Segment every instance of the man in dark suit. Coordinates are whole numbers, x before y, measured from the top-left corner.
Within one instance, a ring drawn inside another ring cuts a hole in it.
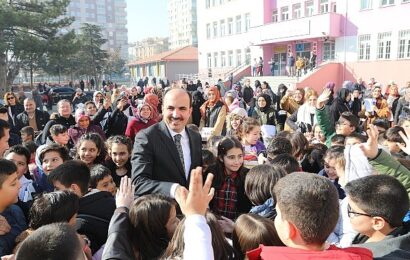
[[[191,99],[188,93],[182,89],[172,89],[165,93],[163,100],[163,121],[139,132],[135,139],[132,157],[132,181],[135,186],[135,196],[139,196],[152,193],[161,193],[174,198],[179,195],[182,187],[188,187],[190,170],[202,165],[201,135],[185,127],[192,112]]]
[[[49,120],[50,116],[48,112],[39,110],[38,107],[36,110],[36,104],[34,99],[30,98],[26,98],[24,101],[24,112],[21,113],[17,115],[15,119],[16,129],[19,133],[22,128],[26,126],[30,126],[33,127],[36,133],[43,130],[45,126]]]

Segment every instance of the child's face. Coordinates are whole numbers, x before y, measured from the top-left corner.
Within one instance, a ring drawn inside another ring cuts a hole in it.
[[[260,138],[260,133],[261,129],[258,125],[257,127],[255,127],[249,132],[245,134],[245,140],[247,144],[251,145],[255,145]]]
[[[61,156],[58,152],[54,151],[50,151],[46,153],[45,152],[42,164],[42,167],[45,174],[48,175],[49,173],[60,165],[63,164],[63,160]]]
[[[100,190],[101,191],[105,191],[110,192],[114,197],[116,193],[116,186],[111,176],[109,175],[107,175],[101,180],[97,183],[96,189]]]
[[[8,176],[5,179],[0,189],[0,195],[2,207],[3,206],[7,207],[17,202],[18,200],[18,195],[20,187],[20,184],[17,172]]]
[[[241,123],[241,119],[238,117],[234,117],[231,121],[231,123],[232,129],[237,130]]]
[[[111,148],[110,154],[113,161],[116,165],[118,167],[124,167],[125,163],[126,164],[130,157],[130,153],[129,153],[126,145],[114,143]]]
[[[165,227],[166,227],[169,239],[170,237],[171,239],[180,221],[177,217],[176,214],[176,209],[174,205],[171,209],[169,218],[167,223]]]
[[[28,135],[27,133],[23,133],[22,132],[21,137],[23,143],[26,142],[33,141],[33,139],[32,135]]]
[[[384,145],[388,148],[391,153],[399,153],[401,150],[399,146],[398,146],[396,142],[392,142],[392,141],[385,140],[384,143]]]
[[[78,124],[81,129],[82,128],[88,128],[90,124],[90,119],[88,117],[84,117],[82,118],[78,121]]]
[[[314,136],[316,140],[323,142],[325,141],[325,137],[320,127],[321,126],[316,126],[314,130]]]
[[[91,103],[89,104],[87,104],[85,110],[86,114],[90,116],[92,116],[96,114],[97,110],[95,105]]]
[[[85,140],[81,142],[81,144],[78,149],[79,156],[81,161],[85,162],[88,165],[92,165],[99,154],[99,151],[96,145],[93,141],[87,140]]]
[[[228,173],[235,172],[237,172],[242,165],[243,165],[244,157],[243,150],[239,148],[231,148],[223,158],[222,161]]]
[[[354,230],[361,234],[371,237],[374,231],[372,225],[372,217],[371,217],[364,215],[359,215],[362,214],[368,214],[362,210],[348,197],[348,211],[350,211],[349,216],[350,222]],[[359,213],[360,214],[355,214],[355,213]]]
[[[68,132],[63,132],[65,133],[61,133],[55,136],[52,136],[52,138],[56,143],[64,146],[65,145],[68,143],[70,136],[69,138]]]
[[[17,174],[19,180],[27,171],[28,163],[27,164],[27,159],[24,155],[20,155],[15,153],[10,153],[4,158],[11,161],[17,166]]]

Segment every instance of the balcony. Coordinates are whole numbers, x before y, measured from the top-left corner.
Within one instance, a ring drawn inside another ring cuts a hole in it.
[[[324,37],[330,37],[334,38],[339,37],[342,35],[344,17],[340,14],[334,13],[328,13],[324,14],[319,14],[313,16],[267,24],[250,28],[250,32],[254,40],[253,45],[261,45],[271,43],[287,42],[290,41]]]

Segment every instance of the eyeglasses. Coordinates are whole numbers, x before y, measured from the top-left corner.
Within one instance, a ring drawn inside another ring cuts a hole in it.
[[[16,98],[13,96],[11,96],[7,98],[7,100],[11,100]]]
[[[349,218],[353,218],[358,216],[362,216],[373,217],[375,216],[369,214],[356,212],[352,211],[352,209],[350,205],[351,204],[348,204],[347,209],[348,216]]]

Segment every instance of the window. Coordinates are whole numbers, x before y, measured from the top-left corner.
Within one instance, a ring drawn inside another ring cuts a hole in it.
[[[410,0],[402,0],[402,3],[410,3]]]
[[[241,33],[241,24],[242,22],[241,15],[237,16],[236,17],[236,33]]]
[[[324,42],[323,47],[323,59],[324,61],[329,60],[334,60],[335,56],[335,43],[333,42]]]
[[[395,1],[393,0],[381,0],[380,5],[383,6],[393,5]]]
[[[241,50],[237,50],[236,53],[237,66],[240,66],[242,63],[242,54]]]
[[[251,63],[251,53],[250,48],[246,48],[248,49],[245,49],[245,61],[247,65],[250,65]]]
[[[299,3],[294,5],[293,6],[293,18],[296,19],[301,17],[301,4]]]
[[[305,16],[308,17],[313,15],[314,11],[314,5],[313,1],[307,1],[305,7]]]
[[[210,39],[211,37],[211,26],[212,25],[208,24],[206,26],[206,31],[207,39]]]
[[[231,67],[233,66],[233,51],[228,51],[228,66]]]
[[[287,7],[282,7],[281,10],[281,21],[284,21],[289,20],[289,8]]]
[[[360,0],[360,10],[372,9],[373,0]]]
[[[390,59],[391,45],[391,32],[386,32],[384,33],[379,33],[378,36],[378,42],[377,46],[378,46],[377,50],[378,50],[377,58],[380,59]]]
[[[369,60],[370,58],[370,43],[371,38],[370,34],[365,34],[367,35],[360,35],[359,38],[359,55],[358,59],[361,60]]]
[[[222,52],[221,53],[221,67],[225,67],[226,65],[226,55],[224,51]]]
[[[216,51],[214,54],[214,67],[218,67],[218,54]]]
[[[221,37],[225,36],[225,20],[221,20],[220,23],[220,35]]]
[[[233,20],[232,18],[228,18],[228,35],[234,34],[233,33]]]
[[[248,13],[246,14],[245,15],[245,32],[247,32],[249,30],[250,26],[250,14]]]
[[[399,32],[399,45],[398,58],[402,59],[405,58],[410,58],[410,30],[404,30]]]
[[[212,67],[212,62],[211,53],[208,53],[207,56],[207,67],[210,68]]]
[[[278,11],[276,10],[275,9],[272,13],[272,22],[274,23],[278,22]]]
[[[210,0],[206,0],[206,7],[207,9],[210,8]]]
[[[214,22],[213,25],[213,36],[215,39],[218,35],[218,26],[217,22]]]
[[[328,13],[329,11],[329,5],[328,0],[320,0],[320,13]]]

